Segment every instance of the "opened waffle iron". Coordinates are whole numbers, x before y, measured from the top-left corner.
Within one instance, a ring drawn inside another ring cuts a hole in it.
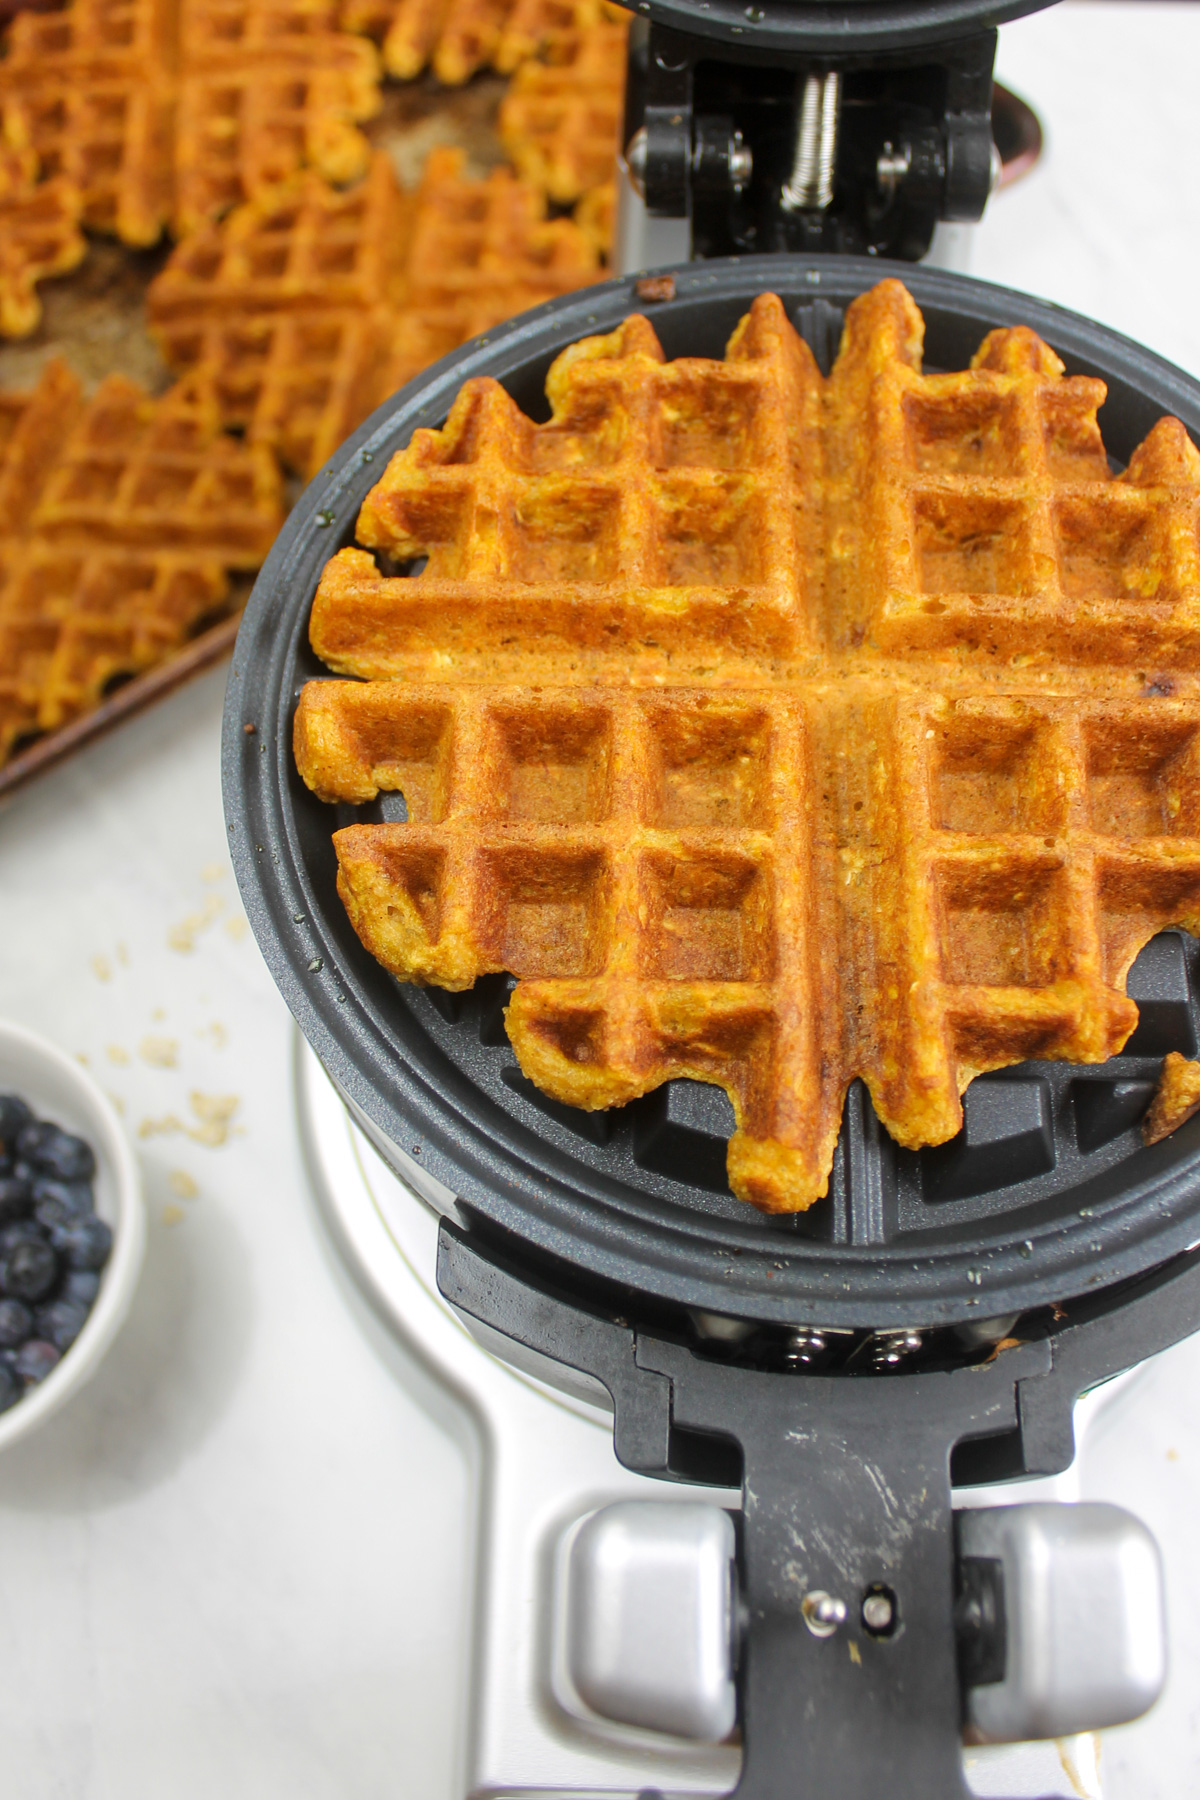
[[[720,1089],[678,1081],[613,1113],[580,1113],[548,1101],[520,1075],[502,1024],[508,977],[486,977],[461,996],[395,983],[359,944],[336,893],[331,830],[356,819],[405,816],[398,794],[361,808],[325,806],[299,781],[291,751],[292,714],[303,682],[325,675],[306,642],[315,583],[389,457],[420,426],[439,426],[467,377],[495,375],[532,417],[546,417],[542,383],[553,357],[577,338],[612,329],[640,303],[627,278],[539,308],[449,356],[390,401],[339,452],[298,505],[259,576],[238,641],[227,704],[222,767],[231,850],[249,917],[273,976],[324,1067],[387,1160],[442,1216],[438,1282],[456,1308],[544,1361],[594,1376],[612,1396],[618,1458],[651,1476],[743,1488],[737,1568],[744,1616],[737,1675],[743,1800],[805,1792],[914,1797],[964,1795],[959,1741],[975,1695],[1017,1680],[1019,1594],[987,1586],[1004,1557],[956,1553],[951,1487],[1063,1469],[1073,1457],[1072,1404],[1082,1391],[1197,1329],[1200,1297],[1200,1116],[1150,1150],[1137,1129],[1166,1051],[1195,1055],[1200,1037],[1199,947],[1180,933],[1161,933],[1141,954],[1128,981],[1142,1020],[1122,1055],[1097,1068],[1031,1062],[975,1081],[959,1139],[934,1151],[901,1152],[881,1129],[860,1083],[850,1090],[829,1196],[802,1215],[765,1217],[731,1196],[723,1168],[732,1112]],[[939,271],[826,256],[731,259],[683,268],[653,318],[667,355],[718,355],[754,295],[772,289],[827,370],[848,301],[887,272],[902,274],[927,322],[926,367],[961,368],[990,328],[1030,324],[1076,372],[1109,384],[1102,420],[1109,453],[1120,464],[1164,412],[1200,435],[1200,385],[1115,333],[1021,295]],[[1132,1715],[1154,1696],[1097,1699],[1092,1725]]]

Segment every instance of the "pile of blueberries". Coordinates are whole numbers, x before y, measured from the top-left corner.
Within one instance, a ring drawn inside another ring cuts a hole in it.
[[[113,1233],[94,1211],[95,1155],[86,1141],[41,1118],[18,1096],[0,1093],[0,1411],[5,1411],[48,1374],[81,1332],[99,1290],[100,1272],[109,1257]]]

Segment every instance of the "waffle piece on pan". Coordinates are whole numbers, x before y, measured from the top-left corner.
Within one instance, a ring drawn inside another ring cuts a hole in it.
[[[553,61],[527,61],[519,67],[500,107],[498,133],[518,171],[557,202],[567,204],[613,179],[624,105],[628,14],[615,18],[605,16],[552,43]]]
[[[83,223],[94,230],[110,233],[133,246],[150,245],[159,239],[171,206],[173,91],[167,83],[149,80],[140,74],[95,76],[54,69],[15,70],[8,61],[0,63],[0,110],[17,125],[33,148],[44,177],[64,176],[81,194]]]
[[[116,77],[135,75],[148,78],[170,68],[175,19],[174,0],[71,0],[70,6],[50,13],[23,12],[14,20],[8,34],[4,73],[41,80],[66,77]]]
[[[48,539],[204,549],[230,567],[255,569],[270,546],[280,523],[280,480],[275,463],[266,447],[244,445],[222,433],[218,402],[202,371],[178,384],[160,399],[151,399],[137,384],[117,375],[106,378],[85,408],[46,479],[32,517],[32,530]]]
[[[575,206],[573,214],[574,222],[593,246],[603,262],[608,264],[612,253],[616,208],[616,181],[609,181],[600,186],[589,190]]]
[[[147,291],[148,316],[169,360],[177,367],[172,347],[176,322],[232,323],[244,315],[330,308],[367,308],[400,302],[413,203],[399,187],[389,158],[379,152],[372,157],[366,180],[342,192],[310,171],[300,172],[238,208],[218,225],[209,223],[178,245]]]
[[[179,42],[182,65],[193,68],[215,61],[227,61],[231,55],[260,58],[265,54],[285,54],[296,42],[337,31],[337,0],[179,0]]]
[[[599,259],[591,243],[570,220],[546,220],[544,198],[506,169],[495,170],[483,181],[464,179],[462,151],[439,148],[428,157],[417,197],[412,239],[408,249],[405,300],[394,330],[391,355],[380,397],[394,390],[431,362],[490,326],[555,296],[597,280]]]
[[[554,1099],[591,1108],[620,1103],[680,1075],[720,1084],[736,1108],[728,1171],[734,1191],[768,1211],[803,1210],[825,1191],[848,1083],[863,1077],[884,1124],[905,1147],[945,1142],[962,1126],[961,1092],[976,1074],[1035,1056],[1099,1062],[1120,1049],[1138,1018],[1123,984],[1138,949],[1164,926],[1200,931],[1200,584],[1173,594],[1172,672],[1149,679],[1131,640],[1163,646],[1149,584],[1124,596],[1123,629],[1095,644],[1062,628],[1065,595],[1085,622],[1112,580],[1096,560],[1097,597],[1062,580],[1074,541],[1053,536],[1043,579],[1056,604],[1047,649],[1030,661],[1022,618],[937,653],[871,638],[934,498],[957,520],[945,593],[974,595],[984,617],[996,587],[978,579],[964,520],[972,504],[979,539],[998,504],[1034,505],[1027,439],[1006,432],[1037,386],[1050,507],[1089,504],[1105,547],[1136,497],[1179,555],[1194,452],[1174,421],[1158,424],[1121,478],[1112,477],[1093,421],[1101,386],[1064,376],[1030,332],[993,332],[968,372],[921,377],[922,320],[900,284],[887,281],[850,307],[839,361],[825,382],[773,296],[759,298],[720,361],[666,362],[645,319],[566,350],[549,374],[550,422],[534,426],[492,381],[468,383],[442,432],[416,432],[363,505],[358,540],[397,559],[428,558],[419,576],[382,577],[365,549],[341,551],[322,576],[309,631],[330,668],[366,680],[310,683],[296,713],[300,773],[321,797],[360,805],[388,788],[406,795],[408,823],[353,825],[335,835],[340,891],[361,939],[395,975],[458,989],[499,968],[520,978],[505,1019],[522,1070]],[[897,475],[896,386],[905,430]]]
[[[579,33],[604,23],[628,26],[628,14],[608,0],[516,0],[509,11],[493,60],[495,68],[504,73],[510,73],[535,56],[552,63],[567,60],[571,57]]]
[[[43,309],[36,290],[38,281],[76,267],[86,255],[86,241],[78,227],[83,202],[79,190],[68,179],[61,177],[30,187],[23,193],[0,194],[0,336],[24,337],[36,329]]]
[[[30,733],[53,730],[97,704],[110,680],[149,669],[222,611],[229,599],[228,568],[255,568],[282,521],[279,473],[269,449],[241,444],[220,432],[217,402],[204,380],[196,376],[156,400],[124,378],[112,377],[85,401],[77,378],[59,362],[49,364],[32,394],[0,396],[0,762]]]
[[[447,85],[461,85],[493,56],[513,0],[343,0],[340,21],[344,29],[363,33],[381,43],[385,69],[397,79],[413,79],[430,63],[439,79]]]
[[[240,208],[219,224],[204,226],[178,246],[147,293],[150,324],[169,364],[177,373],[202,367],[213,385],[224,424],[246,431],[252,442],[271,446],[289,468],[311,475],[381,399],[396,307],[403,291],[413,203],[398,187],[389,158],[377,154],[365,182],[342,193],[308,171]]]
[[[377,58],[371,45],[342,33],[297,40],[288,50],[250,60],[232,53],[226,63],[188,71],[180,84],[177,114],[174,229],[180,237],[259,192],[271,189],[307,164],[332,183],[347,184],[367,173],[371,147],[356,125],[379,110]]]
[[[82,384],[61,359],[54,359],[45,366],[35,389],[28,392],[0,391],[0,539],[11,538],[25,529],[42,487],[83,407]]]
[[[0,544],[0,763],[20,739],[36,731],[53,730],[97,705],[114,678],[137,674],[155,665],[224,609],[229,586],[219,557],[176,550],[58,545],[34,539]]]

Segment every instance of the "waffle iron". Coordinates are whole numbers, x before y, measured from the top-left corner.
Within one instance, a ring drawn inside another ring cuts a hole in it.
[[[355,820],[405,817],[399,794],[362,807],[323,805],[301,783],[291,757],[291,716],[303,682],[328,675],[307,646],[308,611],[322,565],[347,542],[366,491],[416,427],[440,425],[464,379],[492,374],[534,418],[547,416],[542,383],[555,354],[578,337],[611,329],[639,305],[633,279],[618,279],[529,312],[442,360],[380,409],[319,475],[293,513],[259,576],[237,643],[224,723],[223,778],[231,851],[249,918],[274,978],[322,1064],[385,1158],[441,1216],[438,1285],[455,1308],[544,1369],[582,1372],[612,1397],[616,1453],[625,1466],[663,1479],[741,1488],[737,1693],[744,1762],[738,1800],[777,1800],[797,1792],[928,1800],[964,1795],[962,1725],[1020,1673],[1019,1593],[1003,1591],[1003,1555],[972,1554],[950,1488],[1063,1470],[1073,1458],[1072,1407],[1077,1395],[1200,1327],[1200,1116],[1150,1150],[1136,1129],[1168,1049],[1195,1055],[1200,1041],[1200,945],[1166,932],[1145,948],[1129,979],[1142,1019],[1123,1055],[1098,1068],[1035,1062],[977,1079],[966,1095],[964,1131],[949,1146],[900,1152],[878,1124],[861,1083],[849,1092],[829,1197],[797,1217],[763,1217],[731,1196],[723,1172],[731,1112],[719,1089],[678,1081],[613,1113],[585,1114],[549,1102],[520,1075],[501,1022],[509,979],[489,976],[460,996],[395,983],[359,944],[336,894],[332,830]],[[887,272],[902,276],[927,320],[926,367],[961,368],[991,327],[1031,324],[1076,372],[1108,382],[1102,429],[1118,466],[1162,413],[1173,413],[1200,437],[1200,385],[1116,333],[1025,296],[934,269],[829,255],[716,260],[675,271],[675,297],[652,312],[667,355],[718,355],[753,296],[770,288],[828,369],[848,301]],[[1139,1701],[1099,1699],[1073,1729],[1129,1717],[1155,1697],[1148,1687]]]

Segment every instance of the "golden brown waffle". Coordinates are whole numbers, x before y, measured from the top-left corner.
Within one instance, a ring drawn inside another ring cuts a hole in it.
[[[14,71],[8,62],[0,63],[0,107],[27,135],[45,177],[64,176],[81,192],[84,223],[98,231],[112,232],[131,245],[148,245],[159,239],[171,203],[172,97],[170,88],[136,75],[91,76],[59,71],[50,66],[40,71]]]
[[[180,237],[264,189],[272,189],[306,164],[334,183],[348,183],[364,175],[370,162],[370,145],[356,126],[380,108],[377,57],[371,45],[347,35],[333,33],[291,40],[286,48],[252,57],[236,52],[208,67],[189,67],[180,83],[176,132],[176,173],[174,229]]]
[[[33,393],[0,398],[0,762],[27,733],[54,729],[97,703],[110,680],[149,668],[220,611],[228,596],[227,568],[254,568],[267,550],[282,518],[278,470],[267,448],[242,445],[220,433],[217,402],[204,381],[193,377],[156,401],[124,378],[112,377],[86,402],[77,379],[60,363],[51,363]]]
[[[1165,1057],[1158,1086],[1142,1125],[1143,1139],[1147,1145],[1155,1144],[1171,1134],[1200,1110],[1200,1063],[1186,1059],[1179,1052],[1170,1052]]]
[[[598,279],[598,255],[583,233],[569,220],[547,221],[543,196],[505,169],[494,170],[486,179],[475,181],[464,178],[462,151],[443,149],[430,153],[417,197],[416,216],[407,260],[408,276],[405,303],[395,328],[391,358],[380,397],[395,390],[433,360],[495,324],[548,299]]]
[[[579,34],[604,23],[628,27],[628,14],[608,0],[515,0],[508,13],[502,34],[493,58],[494,66],[503,73],[510,73],[527,60],[537,57],[552,63],[571,60]]]
[[[376,155],[366,183],[339,193],[312,174],[300,176],[184,240],[148,290],[151,325],[173,369],[205,368],[218,394],[225,422],[274,447],[288,465],[310,475],[381,399],[431,361],[502,318],[596,278],[598,257],[570,221],[546,222],[544,199],[505,170],[479,182],[464,178],[460,151],[432,152],[416,196],[401,192],[387,156]]]
[[[138,245],[155,242],[169,219],[178,236],[308,165],[336,184],[357,180],[367,168],[371,149],[358,127],[380,105],[378,57],[370,45],[334,29],[335,0],[74,0],[62,14],[20,16],[11,30],[8,54],[0,65],[0,107],[7,123],[29,140],[46,175],[65,174],[81,189],[86,224]]]
[[[907,1147],[946,1141],[961,1127],[960,1093],[976,1073],[1037,1056],[1099,1062],[1120,1049],[1138,1017],[1123,984],[1137,950],[1166,925],[1200,930],[1200,577],[1196,564],[1200,458],[1176,421],[1160,422],[1120,478],[1112,477],[1094,419],[1103,384],[1070,377],[1029,331],[994,332],[962,375],[921,376],[922,320],[900,284],[888,281],[852,306],[834,374],[824,381],[773,296],[757,301],[721,361],[666,361],[645,319],[564,352],[548,377],[551,422],[535,427],[490,380],[468,383],[442,432],[417,432],[361,509],[359,542],[396,559],[429,558],[419,576],[381,576],[368,549],[344,550],[327,565],[312,611],[311,642],[330,668],[362,681],[310,683],[296,717],[296,752],[303,776],[322,797],[362,803],[384,788],[405,793],[409,823],[353,826],[336,834],[340,891],[362,940],[397,976],[463,988],[481,972],[508,969],[521,979],[505,1017],[522,1069],[554,1099],[591,1108],[619,1103],[681,1075],[725,1086],[738,1116],[728,1160],[733,1190],[767,1210],[799,1210],[825,1191],[848,1082],[862,1076],[886,1127]],[[1023,530],[1035,530],[1045,637],[1034,643],[1035,594],[1002,595]],[[946,635],[914,646],[896,626],[920,615]]]
[[[43,311],[35,288],[38,281],[76,267],[86,253],[86,241],[78,228],[82,205],[81,193],[68,179],[60,177],[18,193],[0,196],[0,336],[23,337],[35,330]]]
[[[173,321],[229,322],[247,314],[393,304],[401,298],[412,202],[398,186],[389,158],[380,152],[372,158],[366,181],[340,192],[312,173],[300,173],[239,208],[218,226],[209,224],[179,245],[148,289],[148,317],[171,357]]]
[[[573,215],[576,224],[592,244],[600,258],[607,263],[612,253],[616,206],[616,181],[609,181],[599,187],[589,190],[576,205]]]
[[[289,52],[299,40],[305,43],[314,37],[324,37],[337,29],[337,0],[179,0],[180,59],[184,69],[229,60],[231,56],[260,58]]]
[[[606,15],[552,42],[553,61],[528,61],[519,67],[501,105],[497,130],[517,170],[558,203],[571,203],[613,179],[624,106],[628,14]]]
[[[460,85],[492,58],[513,0],[343,0],[340,22],[345,29],[366,34],[382,44],[384,65],[389,73],[399,79],[412,79],[431,63],[439,79],[448,85]]]
[[[376,155],[366,181],[342,193],[312,174],[301,175],[234,212],[218,226],[208,225],[181,243],[148,291],[150,323],[172,369],[204,369],[216,392],[224,424],[248,431],[251,441],[270,445],[292,469],[311,474],[383,397],[383,378],[395,310],[402,294],[413,201],[399,189],[388,157]]]
[[[175,0],[74,0],[60,12],[19,14],[10,28],[4,74],[39,81],[67,77],[97,77],[148,76],[151,71],[169,69],[175,25]]]

